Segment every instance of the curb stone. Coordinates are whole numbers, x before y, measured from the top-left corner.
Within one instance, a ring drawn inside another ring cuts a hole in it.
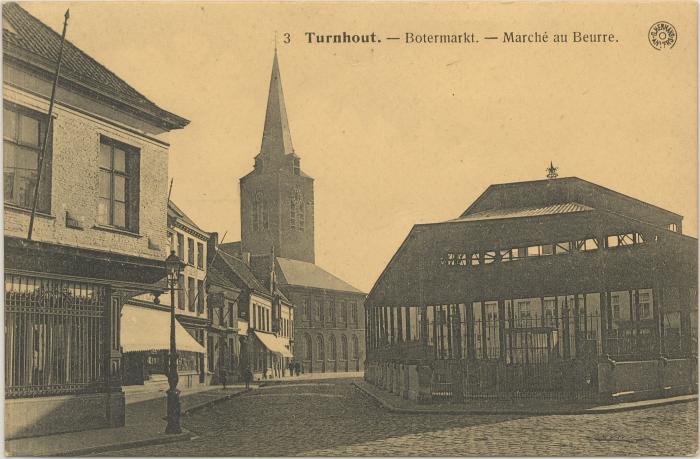
[[[112,451],[135,448],[136,447],[156,445],[191,440],[194,434],[184,429],[181,434],[163,437],[155,437],[127,442],[89,447],[55,453],[49,455],[66,457],[69,456],[73,457]]]
[[[353,382],[352,385],[362,393],[383,408],[393,413],[406,414],[453,415],[529,415],[533,416],[556,415],[583,415],[606,414],[672,405],[683,403],[693,402],[697,403],[698,399],[697,394],[681,399],[661,399],[656,402],[636,405],[626,405],[622,404],[616,407],[595,407],[583,409],[577,408],[567,409],[558,411],[505,409],[501,410],[458,409],[446,410],[400,408],[393,405],[372,393],[357,383]]]
[[[238,392],[231,394],[225,395],[221,397],[198,404],[191,407],[185,410],[181,411],[181,416],[187,416],[196,411],[206,408],[223,401],[229,400],[236,397],[252,391],[254,389],[250,388],[248,389],[244,389]]]

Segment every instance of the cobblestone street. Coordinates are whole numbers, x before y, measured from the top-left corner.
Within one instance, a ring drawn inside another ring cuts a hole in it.
[[[368,456],[444,456],[485,455],[516,456],[520,455],[561,456],[597,455],[604,456],[693,455],[698,447],[697,404],[687,403],[604,415],[556,416],[474,416],[393,414],[379,408],[352,386],[349,380],[335,380],[265,387],[198,412],[183,419],[183,426],[199,436],[192,441],[153,446],[106,453],[105,456],[297,456],[363,455]]]

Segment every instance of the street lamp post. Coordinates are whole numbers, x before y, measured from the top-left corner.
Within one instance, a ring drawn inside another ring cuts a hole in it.
[[[183,268],[183,264],[173,250],[165,260],[171,297],[170,343],[168,373],[168,378],[169,388],[167,392],[167,421],[166,434],[177,434],[181,433],[180,420],[180,408],[179,391],[177,388],[178,381],[176,341],[175,336],[175,286],[178,281],[179,275]]]

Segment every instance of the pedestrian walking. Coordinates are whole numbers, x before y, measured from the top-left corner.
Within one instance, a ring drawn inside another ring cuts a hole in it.
[[[220,376],[221,382],[223,386],[223,389],[226,390],[227,381],[228,371],[225,369],[221,369],[220,372]]]
[[[253,379],[253,374],[249,366],[244,370],[244,380],[246,389],[250,389],[250,384]]]

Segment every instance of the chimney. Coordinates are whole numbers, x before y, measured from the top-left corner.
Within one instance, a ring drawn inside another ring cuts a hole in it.
[[[218,248],[219,243],[218,234],[217,232],[210,233],[210,237],[207,241],[207,265],[210,265],[213,261],[215,255]]]

